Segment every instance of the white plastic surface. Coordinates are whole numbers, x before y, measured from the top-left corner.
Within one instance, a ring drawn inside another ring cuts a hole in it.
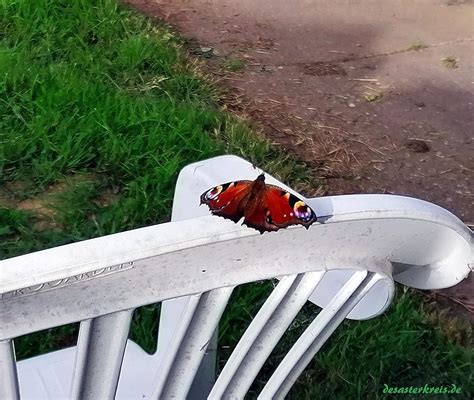
[[[207,217],[176,224],[164,224],[75,244],[56,249],[50,263],[38,264],[35,259],[39,254],[26,256],[17,260],[6,260],[2,269],[1,293],[63,279],[66,277],[125,262],[135,257],[145,260],[139,262],[129,271],[119,272],[124,276],[135,276],[137,288],[130,284],[129,293],[140,293],[144,303],[159,297],[156,292],[163,293],[162,298],[169,298],[169,293],[188,293],[186,286],[203,289],[205,284],[214,289],[221,284],[235,285],[235,276],[241,275],[242,283],[260,277],[267,277],[265,260],[260,260],[250,268],[246,265],[235,271],[235,256],[228,254],[222,246],[213,248],[210,244],[215,240],[238,252],[249,260],[252,254],[278,254],[279,248],[288,247],[288,240],[294,240],[295,257],[310,254],[316,270],[318,265],[341,265],[341,270],[329,271],[311,298],[316,304],[324,306],[353,273],[349,269],[362,269],[362,260],[380,260],[379,255],[385,255],[387,263],[392,263],[394,278],[400,282],[417,288],[439,288],[453,286],[469,274],[468,263],[473,261],[472,233],[454,215],[439,207],[420,200],[397,196],[373,195],[354,195],[308,199],[308,203],[319,216],[333,215],[323,219],[327,225],[311,227],[309,231],[299,228],[291,228],[282,232],[259,235],[254,231],[218,217]],[[223,156],[197,163],[183,169],[179,177],[180,193],[174,200],[173,215],[177,220],[210,214],[205,206],[199,207],[199,194],[217,184],[239,179],[254,179],[260,172],[249,163],[235,156]],[[19,362],[18,366],[22,399],[65,399],[69,390],[74,358],[74,347]],[[133,342],[128,340],[117,399],[146,398],[147,388],[152,387],[159,360],[145,353]],[[153,268],[158,276],[177,276],[181,271],[174,256],[191,244],[200,259],[207,259],[200,246],[210,246],[223,261],[222,265],[209,265],[207,280],[200,278],[201,271],[191,263],[182,274],[194,278],[188,282],[171,282],[168,286],[155,282],[156,288],[150,288],[135,273],[148,274]],[[373,317],[384,311],[391,301],[391,287],[382,280],[371,289],[349,315],[353,318],[362,319]],[[96,311],[87,311],[85,306],[70,311],[75,315],[90,318],[108,311],[111,304],[104,301]],[[273,267],[276,276],[284,271],[295,273],[296,266],[290,265],[292,258],[283,256]],[[158,257],[158,253],[166,262],[158,268],[145,258]],[[80,286],[84,289],[85,303],[95,301],[94,291],[87,292],[87,286]],[[314,246],[299,248],[305,237],[314,237]],[[116,311],[130,305],[117,294]],[[59,322],[59,305],[53,304],[56,309],[50,317]],[[385,267],[378,269],[367,263],[368,270],[390,273]],[[291,190],[268,175],[266,181]],[[302,272],[310,270],[306,262],[296,265]],[[110,278],[100,278],[115,286],[121,283]],[[77,285],[68,287],[72,296],[77,295]],[[240,251],[233,245],[234,238],[240,238]],[[181,237],[187,232],[191,239],[190,243]],[[91,264],[89,259],[101,260],[96,264]],[[89,281],[91,286],[98,283],[97,279]],[[174,317],[181,318],[178,311]]]
[[[391,246],[391,238],[397,243],[393,251],[400,254],[400,260],[417,253],[422,254],[425,248],[433,248],[432,241],[439,243],[438,253],[433,255],[433,264],[426,265],[424,261],[419,265],[402,266],[403,263],[395,265],[394,279],[399,282],[416,288],[431,289],[449,287],[458,283],[468,275],[469,269],[466,263],[466,253],[469,249],[465,242],[470,242],[471,261],[474,257],[472,233],[458,218],[448,211],[436,205],[414,198],[390,195],[343,195],[308,199],[307,202],[325,222],[334,223],[341,221],[392,217],[432,221],[437,226],[421,227],[415,223],[413,230],[419,230],[419,241],[406,242],[401,248],[399,239],[400,235],[404,235],[409,226],[403,226],[402,231],[386,232],[388,246]],[[206,190],[219,184],[237,180],[253,180],[263,171],[255,167],[250,163],[236,156],[222,156],[188,165],[181,171],[178,179],[180,190],[176,193],[173,204],[173,214],[178,220],[200,216],[209,215],[207,206],[199,206],[199,196]],[[381,279],[364,297],[348,316],[349,319],[368,319],[382,313],[391,302],[391,286]],[[353,272],[346,270],[335,270],[327,272],[321,283],[309,300],[322,307],[328,303],[350,278]],[[279,186],[297,195],[302,196],[266,172],[266,182]],[[339,246],[348,246],[350,243],[334,242],[335,252]],[[216,217],[223,224],[228,223],[224,219]],[[368,235],[371,228],[367,225]],[[423,239],[427,245],[422,244]]]
[[[45,354],[18,362],[18,371],[20,382],[21,400],[34,400],[51,399],[64,400],[69,398],[75,353],[75,346],[66,349]],[[153,384],[154,376],[150,371],[156,370],[156,366],[152,356],[143,351],[137,344],[128,340],[123,363],[117,399],[142,399],[146,392]]]

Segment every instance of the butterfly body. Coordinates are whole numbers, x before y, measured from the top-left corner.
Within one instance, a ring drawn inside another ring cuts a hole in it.
[[[253,228],[262,233],[266,231],[276,231],[291,225],[301,224],[307,228],[318,219],[313,210],[301,199],[277,186],[265,184],[265,177],[262,173],[253,181],[246,180],[224,183],[208,190],[201,195],[201,204],[206,204],[214,215],[220,216],[236,222],[244,218],[243,224]]]

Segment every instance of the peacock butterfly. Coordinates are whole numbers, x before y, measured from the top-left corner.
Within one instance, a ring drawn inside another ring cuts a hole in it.
[[[317,220],[316,214],[303,200],[279,187],[274,185],[265,184],[265,176],[262,172],[254,181],[245,180],[230,182],[213,187],[202,194],[200,198],[201,204],[207,204],[212,214],[232,220],[236,223],[244,216],[243,224],[255,229],[262,234],[266,231],[275,231],[293,225],[301,224],[308,229],[311,224]]]

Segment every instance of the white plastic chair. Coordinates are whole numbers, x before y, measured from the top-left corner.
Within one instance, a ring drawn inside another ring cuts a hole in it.
[[[381,314],[390,304],[394,289],[393,280],[421,290],[454,286],[469,274],[474,252],[472,232],[451,213],[430,203],[406,197],[381,195],[354,195],[308,199],[308,203],[326,223],[315,224],[308,230],[296,227],[264,235],[224,219],[210,216],[206,207],[199,207],[199,195],[211,186],[238,179],[254,179],[260,171],[236,156],[222,156],[190,165],[182,170],[177,183],[171,222],[45,250],[1,262],[0,398],[45,399],[148,399],[189,398],[242,399],[262,365],[303,305],[309,299],[323,308],[282,361],[260,394],[261,399],[283,398],[306,366],[344,318],[367,319]],[[280,276],[280,281],[245,332],[217,380],[214,376],[215,348],[214,332],[234,287],[241,284]],[[21,335],[81,320],[79,345],[15,363],[12,340]],[[127,337],[132,313],[136,307],[162,301],[157,352],[150,356]],[[267,174],[267,181],[291,190]]]

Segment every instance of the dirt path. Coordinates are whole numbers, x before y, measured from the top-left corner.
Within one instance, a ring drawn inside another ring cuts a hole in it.
[[[219,77],[243,101],[234,105],[253,118],[273,142],[290,150],[314,167],[330,194],[355,193],[389,193],[413,196],[436,203],[452,211],[467,223],[474,224],[474,8],[473,1],[451,0],[401,0],[396,2],[307,0],[303,2],[240,0],[131,0],[126,1],[141,11],[171,23],[186,36],[196,40],[195,50],[228,72]],[[469,282],[446,293],[463,301],[472,301],[474,283],[471,275]]]

